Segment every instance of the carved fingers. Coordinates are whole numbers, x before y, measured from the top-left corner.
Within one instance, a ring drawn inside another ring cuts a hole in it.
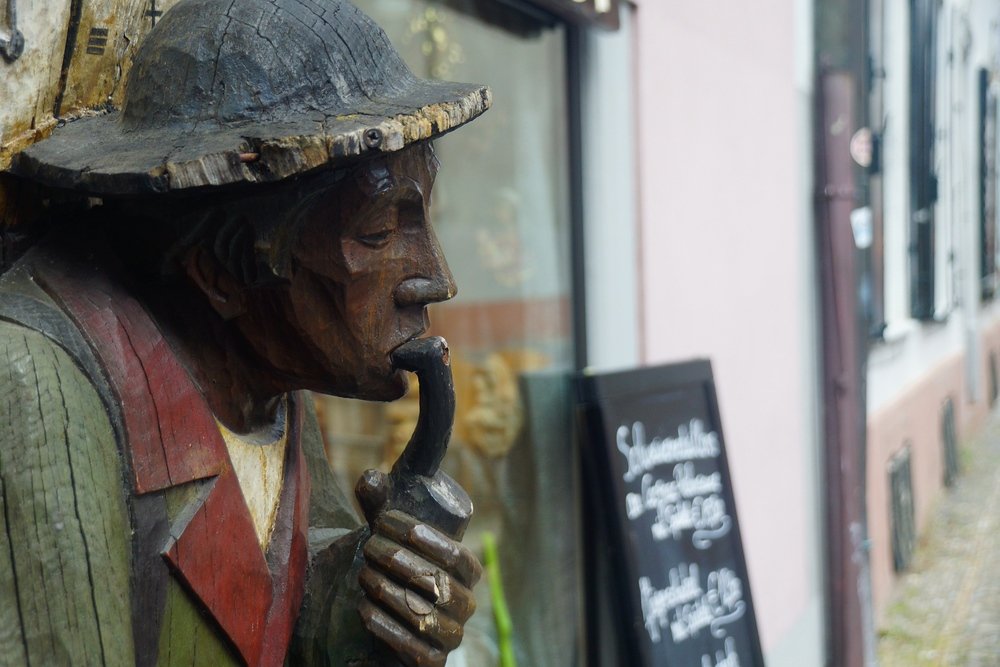
[[[407,590],[420,595],[435,608],[442,610],[460,622],[464,622],[475,610],[475,601],[471,590],[452,575],[421,557],[391,541],[379,536],[373,536],[366,545],[365,552],[369,567],[373,567],[405,586]]]
[[[359,608],[364,624],[371,633],[389,647],[407,667],[444,667],[447,657],[447,652],[436,648],[415,636],[413,632],[402,623],[368,600],[363,600]]]
[[[405,640],[409,643],[427,644],[436,652],[445,652],[455,649],[461,642],[463,635],[462,624],[449,617],[444,611],[438,609],[419,594],[400,586],[391,580],[370,568],[365,568],[360,575],[362,586],[368,596],[367,603],[373,606],[370,615],[373,619],[380,615],[385,615],[388,620],[396,622],[401,628],[393,633],[400,640]]]
[[[477,558],[469,549],[430,526],[401,511],[393,510],[384,513],[376,523],[375,533],[379,534],[422,555],[453,575],[468,588],[474,587],[481,577],[482,568]]]
[[[444,665],[447,653],[457,647],[462,640],[464,624],[475,610],[475,599],[471,590],[481,575],[481,566],[471,551],[432,528],[399,511],[393,510],[384,513],[373,528],[373,535],[364,546],[365,563],[358,577],[367,597],[359,609],[366,627],[393,650],[406,665]]]

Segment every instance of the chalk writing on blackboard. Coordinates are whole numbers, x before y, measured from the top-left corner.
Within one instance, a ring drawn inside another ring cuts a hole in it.
[[[713,637],[720,639],[727,636],[726,626],[742,618],[746,611],[746,604],[743,599],[743,582],[730,568],[722,568],[709,572],[703,585],[698,564],[682,563],[668,571],[668,587],[661,589],[655,588],[648,577],[641,577],[639,581],[640,601],[646,629],[652,642],[658,643],[662,640],[664,631],[668,629],[672,642],[678,643],[697,636],[702,632],[710,632]]]
[[[715,653],[714,658],[710,655],[703,655],[701,659],[701,663],[700,667],[740,667],[740,662],[734,638],[726,638],[724,645],[724,649]]]
[[[691,542],[697,549],[705,549],[730,532],[732,521],[726,510],[721,475],[717,470],[708,474],[697,473],[692,458],[714,458],[719,452],[719,438],[715,432],[706,432],[703,424],[698,420],[693,420],[687,425],[679,427],[677,438],[654,439],[647,445],[645,439],[645,428],[642,422],[634,422],[630,427],[623,425],[617,429],[617,447],[626,458],[628,467],[622,477],[625,482],[635,481],[637,472],[642,471],[639,491],[626,493],[626,515],[630,521],[636,521],[649,512],[656,515],[649,529],[654,541],[679,540],[685,531],[691,531]],[[676,460],[684,460],[674,465],[671,479],[667,480],[645,471]]]
[[[688,424],[679,426],[677,438],[668,437],[654,438],[647,442],[644,423],[638,421],[633,423],[631,429],[623,424],[617,430],[616,438],[619,451],[625,456],[628,466],[623,478],[625,482],[631,482],[643,474],[661,465],[684,461],[718,457],[721,451],[718,435],[713,432],[706,432],[703,422],[698,419],[692,419]]]

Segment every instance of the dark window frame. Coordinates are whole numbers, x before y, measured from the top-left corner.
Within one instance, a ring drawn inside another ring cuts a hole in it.
[[[938,197],[937,175],[935,170],[937,41],[939,0],[910,0],[910,54],[909,135],[910,154],[909,167],[910,201],[910,256],[911,314],[916,319],[932,321],[935,317],[935,264],[936,260],[935,207]]]
[[[978,109],[979,177],[978,182],[980,265],[980,295],[983,302],[992,301],[996,294],[998,278],[996,269],[997,221],[997,173],[996,156],[998,132],[996,95],[991,90],[990,73],[988,69],[982,67],[978,72]]]

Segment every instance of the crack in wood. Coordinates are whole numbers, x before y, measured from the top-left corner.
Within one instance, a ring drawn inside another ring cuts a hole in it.
[[[73,509],[82,544],[87,576],[90,592],[90,600],[93,612],[97,634],[97,642],[100,652],[102,664],[107,664],[102,627],[102,619],[97,600],[97,588],[91,558],[91,551],[85,528],[85,523],[81,515],[75,466],[73,459],[71,439],[68,432],[68,426],[71,422],[72,417],[66,403],[66,396],[63,389],[67,384],[63,380],[59,372],[58,364],[54,362],[52,364],[57,380],[55,389],[58,393],[65,417],[63,424],[63,437],[65,445]]]
[[[21,594],[19,589],[13,540],[10,531],[11,524],[9,514],[6,487],[3,481],[2,473],[0,473],[0,504],[2,504],[4,527],[9,550],[9,555],[12,572],[12,577],[18,620],[20,627],[20,635],[26,666],[30,667],[30,658],[25,630],[25,625],[23,615]]]
[[[63,100],[67,86],[70,68],[81,21],[82,20],[83,0],[71,0],[70,15],[58,88],[53,108],[53,115],[58,118],[61,113]]]

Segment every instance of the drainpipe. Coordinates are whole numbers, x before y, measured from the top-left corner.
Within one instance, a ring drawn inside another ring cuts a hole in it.
[[[866,373],[869,323],[859,297],[864,273],[864,255],[858,248],[852,228],[852,214],[868,203],[867,177],[851,156],[850,145],[856,129],[867,125],[868,76],[867,0],[816,0],[817,87],[816,122],[816,235],[821,304],[824,493],[826,509],[827,595],[827,664],[833,667],[869,667],[877,664],[869,566],[866,488]]]
[[[818,157],[817,240],[820,272],[823,366],[824,477],[827,509],[828,664],[838,667],[860,667],[874,664],[874,636],[872,620],[866,511],[865,470],[866,421],[865,400],[866,327],[859,303],[859,255],[851,225],[851,214],[857,207],[854,170],[848,147],[856,128],[854,109],[857,82],[849,72],[824,70],[819,76]]]

